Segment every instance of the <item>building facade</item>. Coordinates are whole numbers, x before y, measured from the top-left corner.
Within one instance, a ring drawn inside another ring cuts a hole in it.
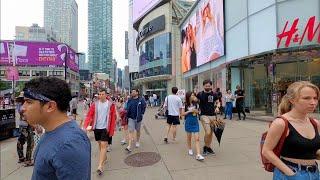
[[[57,41],[65,43],[72,47],[74,50],[78,51],[78,6],[75,0],[44,0],[44,27],[46,31],[52,31],[57,37]]]
[[[162,1],[149,12],[134,24],[134,27],[137,27],[138,33],[135,42],[139,55],[139,60],[138,77],[133,81],[137,87],[138,85],[144,94],[157,94],[161,101],[171,92],[171,87],[176,86],[181,89],[182,85],[181,83],[182,75],[180,70],[179,51],[180,41],[179,24],[181,20],[188,11],[193,2],[180,3],[180,1],[171,1]],[[129,64],[130,66],[130,59]]]
[[[86,63],[86,54],[84,53],[79,53],[79,69],[82,70],[89,70],[89,65],[87,61]]]
[[[123,75],[123,71],[119,68],[117,68],[117,87],[121,89],[122,89],[122,83],[123,79],[122,81]]]
[[[129,90],[130,88],[129,73],[129,66],[125,66],[122,74],[123,75],[122,78],[122,82],[123,88]]]
[[[128,31],[125,31],[125,59],[128,59],[129,49],[128,47],[129,45]]]
[[[240,85],[245,91],[245,106],[249,108],[253,111],[276,115],[277,113],[277,107],[288,86],[293,82],[301,80],[310,81],[320,87],[320,65],[319,60],[320,54],[319,35],[320,29],[316,28],[319,24],[320,2],[317,0],[277,0],[251,1],[243,0],[237,1],[225,0],[224,3],[224,30],[219,32],[223,37],[224,50],[224,54],[217,58],[213,58],[208,62],[201,64],[202,59],[197,59],[197,67],[189,69],[183,73],[184,85],[185,89],[189,90],[198,91],[202,90],[202,81],[206,79],[211,79],[214,83],[215,88],[219,87],[224,94],[229,88],[233,93],[236,89],[236,85]],[[180,25],[181,33],[192,20],[193,15],[201,10],[202,3],[198,2],[192,9]],[[184,61],[181,55],[181,63]]]
[[[112,57],[113,59],[112,50],[113,46],[112,45],[112,0],[89,0],[88,3],[88,48],[89,48],[88,52],[88,56],[90,67],[91,72],[102,72],[110,75],[113,67],[112,64]]]
[[[37,24],[31,24],[33,25],[29,27],[25,26],[16,26],[15,29],[15,34],[16,40],[31,41],[35,41],[50,42],[54,41],[55,43],[56,39],[55,33],[54,35],[52,31],[46,31],[45,28],[41,27]]]

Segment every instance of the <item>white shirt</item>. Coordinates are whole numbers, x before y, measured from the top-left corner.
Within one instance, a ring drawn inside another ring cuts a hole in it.
[[[170,95],[165,98],[164,107],[167,107],[168,104],[168,111],[168,115],[175,116],[179,116],[180,112],[180,109],[184,108],[183,107],[182,101],[179,96],[175,95]],[[167,102],[168,100],[168,103]]]
[[[96,129],[108,129],[107,125],[109,120],[107,115],[108,109],[108,101],[107,101],[103,103],[99,101],[98,102],[98,110],[97,115],[98,115],[96,123]]]

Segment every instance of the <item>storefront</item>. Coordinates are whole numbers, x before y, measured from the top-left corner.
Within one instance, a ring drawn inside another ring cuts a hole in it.
[[[161,103],[168,94],[171,93],[171,87],[176,86],[180,89],[179,85],[179,80],[177,76],[179,65],[176,64],[177,60],[179,63],[177,52],[180,46],[179,42],[180,36],[177,22],[176,22],[178,14],[173,14],[174,9],[182,6],[175,6],[175,4],[179,2],[167,1],[163,1],[152,9],[133,26],[137,26],[138,34],[136,41],[136,45],[139,55],[139,66],[138,77],[133,80],[134,84],[139,87],[143,95],[149,95],[156,94],[159,98]],[[180,82],[182,78],[180,72]]]
[[[218,13],[214,15],[216,22],[216,27],[212,29],[219,32],[214,36],[224,35],[225,53],[221,56],[205,63],[197,63],[196,67],[188,69],[183,73],[186,90],[202,90],[202,81],[205,79],[212,79],[215,88],[219,87],[224,95],[229,88],[233,93],[236,89],[236,85],[240,85],[245,91],[245,106],[256,113],[277,115],[277,107],[288,86],[293,82],[302,80],[309,81],[320,86],[320,30],[319,26],[320,2],[316,0],[283,0],[279,1],[267,0],[260,3],[257,1],[221,1],[204,0],[196,3],[189,14],[180,25],[182,39],[186,30],[188,24],[194,25],[199,33],[204,25],[198,19],[204,16],[203,4],[217,3],[212,6],[214,12]],[[219,3],[223,2],[223,23],[223,28],[220,27],[218,21],[220,9]],[[218,41],[213,38],[213,46],[207,46],[212,48]],[[189,62],[184,59],[182,51],[181,62]],[[204,42],[199,39],[198,44]]]

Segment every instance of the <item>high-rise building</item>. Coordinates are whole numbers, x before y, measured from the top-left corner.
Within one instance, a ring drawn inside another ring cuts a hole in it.
[[[15,37],[16,40],[33,41],[41,41],[45,42],[50,41],[56,41],[56,38],[54,34],[51,34],[54,32],[46,31],[45,28],[41,27],[38,24],[34,23],[36,24],[31,24],[33,25],[29,27],[25,26],[16,26],[15,29],[16,36]]]
[[[129,73],[129,66],[125,66],[124,70],[122,76],[123,74],[122,81],[123,88],[129,90],[130,88]]]
[[[112,54],[112,0],[88,0],[88,50],[88,57],[90,65],[91,72],[100,72],[105,73],[112,76],[111,72],[113,67],[112,62],[113,55]]]
[[[111,82],[115,83],[116,85],[117,81],[117,62],[114,58],[112,61],[112,66],[109,77],[110,77]]]
[[[128,38],[128,58],[129,72],[132,73],[137,73],[139,70],[139,54],[137,50],[136,43],[136,38],[138,34],[136,30],[134,29],[132,25],[133,23],[133,18],[132,20],[133,14],[133,0],[129,0],[129,17]]]
[[[78,6],[75,0],[44,0],[44,26],[47,32],[48,31],[52,31],[57,37],[57,41],[65,43],[71,46],[74,50],[78,51]]]
[[[117,83],[117,87],[122,88],[122,74],[123,74],[121,69],[119,68],[117,68],[118,73],[117,71],[118,75],[117,77],[118,77]]]
[[[128,31],[125,31],[125,59],[128,59],[129,47],[127,46],[129,46]]]
[[[79,53],[79,69],[82,70],[89,70],[89,67],[87,62],[86,61],[86,54],[84,53]]]

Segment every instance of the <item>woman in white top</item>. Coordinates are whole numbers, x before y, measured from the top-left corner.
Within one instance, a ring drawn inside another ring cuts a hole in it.
[[[227,115],[230,120],[232,119],[232,113],[233,105],[234,97],[231,92],[231,90],[227,90],[227,93],[224,98],[225,98],[226,105],[225,106],[225,115],[224,119],[228,118],[227,117]]]

